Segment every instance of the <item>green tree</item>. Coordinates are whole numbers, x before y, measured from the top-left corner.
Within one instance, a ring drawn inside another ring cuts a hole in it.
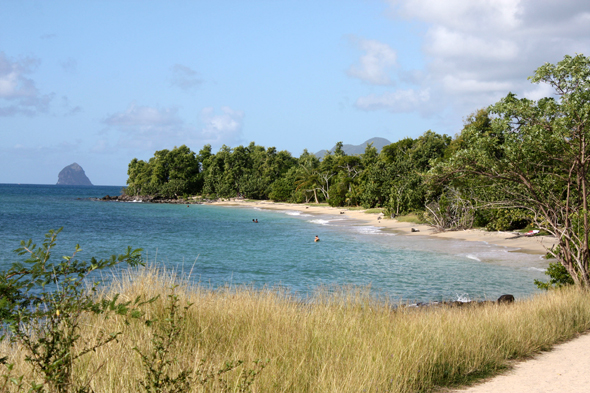
[[[195,194],[200,191],[201,181],[199,174],[200,170],[200,164],[195,153],[190,150],[187,146],[183,145],[169,150],[166,149],[155,152],[153,157],[147,162],[134,158],[130,163],[128,169],[128,175],[126,195],[150,195],[171,198],[175,198],[180,197],[186,194]]]
[[[309,200],[309,193],[313,193],[313,196],[316,203],[319,203],[317,191],[319,190],[321,185],[320,183],[319,170],[320,162],[318,158],[304,150],[303,154],[299,157],[299,165],[297,173],[295,185],[296,185],[296,191],[301,191],[305,194],[306,204]]]
[[[426,201],[427,189],[424,183],[424,175],[438,159],[442,158],[452,138],[428,130],[417,139],[406,138],[386,146],[382,150],[377,160],[365,166],[361,182],[362,192],[360,198],[363,207],[386,207],[389,213],[396,215],[423,209]]]
[[[484,202],[493,203],[497,206],[526,209],[532,213],[535,225],[557,237],[560,246],[548,251],[554,255],[571,276],[575,283],[586,287],[590,285],[589,263],[590,259],[589,241],[590,225],[588,204],[590,152],[590,59],[582,55],[567,56],[557,64],[546,64],[538,68],[533,76],[529,78],[533,83],[544,83],[553,88],[556,97],[545,98],[535,101],[524,98],[520,100],[512,93],[487,109],[491,116],[488,132],[481,132],[481,128],[474,125],[466,128],[462,134],[467,147],[454,153],[447,163],[437,170],[439,176],[452,176],[456,178],[467,178],[487,184],[493,184],[493,188]]]

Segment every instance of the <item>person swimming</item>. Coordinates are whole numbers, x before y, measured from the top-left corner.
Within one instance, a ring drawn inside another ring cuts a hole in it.
[[[320,239],[316,234],[314,241],[315,242],[319,242],[320,240]]]

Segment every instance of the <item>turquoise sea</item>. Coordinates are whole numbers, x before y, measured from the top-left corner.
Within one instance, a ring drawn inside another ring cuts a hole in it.
[[[144,249],[144,255],[150,263],[175,268],[185,276],[192,270],[191,279],[213,287],[225,285],[284,286],[303,297],[321,286],[348,285],[370,286],[376,295],[409,301],[424,301],[466,299],[494,299],[502,294],[509,293],[521,298],[537,292],[533,279],[545,279],[543,272],[547,264],[537,255],[526,254],[480,242],[467,242],[397,234],[358,224],[342,215],[334,216],[317,216],[295,212],[261,210],[252,208],[215,206],[106,202],[95,200],[106,195],[119,195],[121,187],[94,186],[86,187],[39,185],[0,184],[0,270],[20,258],[11,251],[18,247],[21,240],[32,238],[34,242],[41,243],[48,229],[64,228],[59,237],[55,258],[70,253],[77,242],[83,250],[78,256],[84,260],[92,256],[104,257],[123,252],[127,246]],[[322,239],[318,244],[312,241],[316,234]]]

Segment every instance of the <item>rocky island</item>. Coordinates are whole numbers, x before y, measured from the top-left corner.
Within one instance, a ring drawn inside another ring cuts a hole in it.
[[[93,185],[89,179],[86,175],[82,167],[76,163],[71,164],[62,169],[58,175],[58,180],[57,185],[68,185],[87,186],[91,186]]]

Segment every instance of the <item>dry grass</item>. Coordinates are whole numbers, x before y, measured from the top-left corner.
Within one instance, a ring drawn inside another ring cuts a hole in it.
[[[372,209],[368,209],[364,210],[364,213],[369,214],[383,214],[385,210],[384,208],[370,208]]]
[[[201,359],[205,359],[205,366],[217,371],[228,360],[244,360],[244,365],[225,375],[231,391],[235,391],[241,374],[258,359],[270,361],[251,387],[254,392],[416,392],[430,391],[438,387],[468,383],[477,377],[489,375],[505,367],[508,360],[528,356],[590,329],[590,296],[587,292],[571,289],[546,293],[509,305],[490,305],[459,308],[434,308],[417,310],[384,303],[370,297],[366,290],[351,288],[334,291],[321,290],[308,302],[303,302],[281,290],[255,290],[251,288],[228,288],[209,290],[200,285],[190,287],[179,282],[173,273],[147,269],[128,273],[114,281],[108,291],[121,293],[128,299],[161,295],[161,299],[145,308],[146,318],[165,318],[166,296],[174,289],[183,304],[191,302],[188,319],[174,352],[177,359],[176,369],[198,369]],[[138,320],[126,326],[121,318],[101,319],[89,320],[84,336],[90,339],[101,331],[123,331],[121,339],[88,356],[77,367],[77,375],[90,380],[95,392],[136,392],[143,374],[140,360],[133,346],[149,352],[153,330]],[[22,353],[15,348],[10,360],[17,363],[15,369],[27,374]],[[193,391],[219,391],[219,386],[199,386]]]
[[[428,223],[426,222],[419,217],[416,213],[410,213],[406,215],[396,216],[395,219],[396,220],[400,222],[408,222],[418,224],[424,224]]]

